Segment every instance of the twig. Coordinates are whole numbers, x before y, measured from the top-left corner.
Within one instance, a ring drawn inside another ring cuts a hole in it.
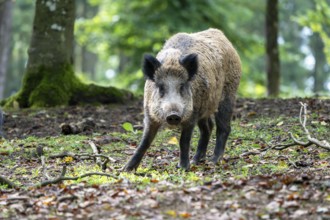
[[[40,183],[33,185],[33,187],[40,187],[45,186],[50,184],[54,184],[58,183],[62,181],[61,179],[65,176],[66,172],[66,168],[65,164],[62,168],[62,170],[60,176],[58,178],[51,180],[44,181]]]
[[[65,164],[62,168],[61,174],[56,178],[51,180],[44,181],[31,186],[36,188],[41,187],[42,187],[47,185],[61,183],[62,181],[69,180],[76,180],[84,178],[90,176],[95,176],[95,175],[99,176],[103,176],[110,177],[116,179],[118,179],[118,177],[114,175],[106,173],[102,173],[96,172],[86,173],[82,175],[74,177],[67,177],[65,176],[66,172],[66,167]],[[6,185],[10,188],[16,188],[18,189],[22,187],[18,186],[11,181],[6,178],[2,176],[0,176],[0,184],[2,184]]]
[[[294,138],[292,134],[291,133],[291,137],[294,141],[296,143],[303,146],[308,146],[314,144],[319,147],[329,150],[330,150],[330,144],[328,141],[324,140],[321,141],[317,139],[312,137],[306,126],[307,116],[307,104],[305,103],[300,102],[301,106],[300,113],[300,123],[302,126],[307,136],[308,141],[307,143],[303,142],[300,141]],[[303,120],[302,118],[303,116]]]
[[[111,161],[112,162],[116,162],[117,160],[111,157],[101,154],[86,154],[88,153],[82,154],[76,154],[69,152],[65,152],[63,153],[54,155],[50,155],[49,158],[61,158],[68,157],[68,156],[72,157],[76,159],[80,157],[87,157],[88,159],[92,158],[95,159],[95,158],[100,160],[97,160],[97,163],[102,170],[106,170],[107,164],[107,163]],[[99,158],[101,158],[105,159],[103,163]],[[93,143],[92,141],[92,145],[96,145]],[[96,146],[95,147],[96,149]]]
[[[100,153],[95,144],[93,143],[95,142],[89,141],[88,142],[88,143],[91,147],[94,154],[95,155],[99,155]],[[101,158],[99,157],[95,157],[96,161],[96,164],[103,169],[102,164]]]
[[[282,157],[283,158],[289,161],[289,163],[295,167],[295,168],[299,168],[294,161],[292,161],[289,157],[282,155],[280,155],[277,157],[278,159]]]
[[[82,154],[76,154],[69,152],[63,152],[65,153],[51,155],[48,157],[53,159],[56,158],[64,158],[69,156],[74,158],[76,159],[80,157],[87,157],[88,159],[91,158],[101,157],[102,158],[110,160],[108,161],[116,162],[117,160],[108,156],[101,154],[86,154],[88,153]]]
[[[305,147],[308,147],[312,145],[315,145],[324,149],[329,150],[330,150],[330,144],[328,141],[324,140],[321,141],[317,139],[312,137],[309,131],[306,126],[307,120],[307,104],[305,103],[300,102],[301,107],[300,110],[299,117],[299,121],[307,137],[308,142],[304,142],[295,138],[293,134],[290,131],[289,134],[290,136],[293,141],[292,143],[275,145],[273,146],[269,145],[269,147],[262,149],[258,151],[254,151],[246,152],[241,155],[241,157],[246,156],[253,155],[257,155],[269,150],[273,149],[276,150],[283,150],[288,148],[292,146],[297,146],[297,145]]]
[[[306,126],[307,118],[307,104],[305,103],[300,102],[301,107],[300,110],[299,117],[299,121],[307,137],[308,142],[304,142],[295,138],[293,134],[290,131],[289,134],[290,136],[293,141],[293,143],[287,144],[281,144],[274,147],[273,149],[280,150],[286,149],[287,148],[291,146],[295,146],[297,145],[305,147],[308,147],[314,144],[315,145],[324,149],[329,150],[330,150],[330,144],[328,141],[324,140],[321,141],[317,139],[312,137],[309,131]]]
[[[66,170],[66,166],[63,166],[62,171],[59,177],[55,179],[42,182],[34,185],[33,187],[42,187],[51,184],[56,184],[66,180],[76,180],[84,178],[90,176],[98,175],[99,176],[105,176],[113,178],[118,179],[118,177],[114,175],[106,173],[102,173],[94,172],[88,173],[75,177],[67,177],[65,176]]]
[[[9,189],[10,188],[17,188],[18,186],[11,181],[6,178],[2,176],[0,176],[0,185],[7,185]]]
[[[42,155],[41,158],[42,167],[41,168],[42,174],[44,179],[51,179],[47,172],[46,167],[45,160],[45,156]]]

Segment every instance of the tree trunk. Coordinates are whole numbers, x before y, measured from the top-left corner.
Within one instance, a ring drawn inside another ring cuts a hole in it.
[[[315,61],[314,67],[312,72],[312,76],[314,79],[313,91],[316,95],[317,94],[325,89],[324,87],[324,83],[327,79],[326,72],[324,68],[326,64],[326,58],[324,52],[324,44],[321,38],[319,33],[315,33],[311,36],[310,41],[310,45],[312,53],[314,57]]]
[[[10,53],[10,43],[12,24],[12,14],[13,4],[12,0],[5,0],[0,2],[0,99],[3,99],[4,95],[4,91],[6,82],[6,76],[8,68]]]
[[[100,102],[104,103],[119,102],[131,97],[131,93],[113,88],[100,87],[95,85],[86,85],[80,82],[76,77],[73,70],[73,42],[74,38],[73,34],[75,17],[75,1],[69,0],[36,0],[36,10],[33,25],[33,31],[30,46],[28,53],[29,57],[27,67],[25,73],[21,90],[6,102],[6,106],[13,106],[16,102],[21,107],[42,107],[75,104],[83,102]]]
[[[268,96],[275,97],[279,96],[280,74],[280,67],[279,52],[277,39],[278,37],[278,0],[267,0],[266,11],[266,50],[267,62],[266,60],[267,66],[267,86]]]

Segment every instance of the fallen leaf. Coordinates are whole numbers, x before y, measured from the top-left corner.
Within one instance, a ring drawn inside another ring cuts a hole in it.
[[[296,210],[290,217],[294,219],[297,218],[299,218],[304,215],[308,214],[308,211],[306,210]]]
[[[154,183],[158,183],[160,181],[156,179],[150,179],[150,182]]]
[[[254,111],[250,111],[252,112],[248,112],[247,115],[249,117],[255,116],[257,113]]]
[[[177,215],[176,211],[172,210],[168,210],[164,213],[170,216],[175,218]]]
[[[168,144],[177,145],[179,144],[178,140],[175,136],[171,138],[170,139],[168,142]]]
[[[186,212],[183,212],[178,215],[183,218],[188,218],[192,216],[191,214]]]
[[[64,158],[63,161],[65,163],[71,163],[73,161],[73,157],[69,156],[68,156]]]
[[[280,208],[280,204],[276,201],[274,201],[270,202],[268,205],[267,203],[266,209],[271,213],[275,213],[279,212]]]
[[[299,203],[296,201],[285,201],[282,206],[284,208],[295,208],[299,207]]]
[[[280,126],[284,124],[283,120],[282,122],[281,120],[279,123],[278,122],[276,126]]]

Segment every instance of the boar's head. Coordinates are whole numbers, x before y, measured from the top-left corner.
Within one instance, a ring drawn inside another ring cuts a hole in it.
[[[161,123],[164,123],[170,126],[177,126],[186,122],[191,116],[193,112],[193,97],[191,83],[195,76],[198,70],[198,59],[197,54],[188,54],[188,55],[169,60],[165,59],[160,61],[156,58],[150,55],[145,55],[143,62],[143,72],[147,80],[152,84],[150,87],[146,87],[145,93],[150,93],[151,100],[148,100],[147,106],[149,113],[155,119]]]

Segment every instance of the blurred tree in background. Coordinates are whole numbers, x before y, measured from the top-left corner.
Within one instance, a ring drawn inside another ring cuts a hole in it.
[[[76,74],[80,79],[88,82],[94,81],[102,85],[112,85],[117,87],[126,88],[141,92],[143,88],[143,78],[140,68],[140,60],[144,53],[158,53],[166,39],[177,32],[192,32],[199,31],[212,27],[222,29],[238,50],[242,60],[243,72],[241,84],[239,92],[241,96],[256,97],[266,96],[265,15],[266,1],[262,0],[251,1],[237,0],[230,1],[222,0],[198,0],[194,1],[182,0],[175,1],[137,0],[76,0],[75,46],[74,61]],[[287,96],[311,95],[315,93],[328,94],[330,86],[329,11],[330,0],[297,1],[287,0],[279,0],[279,28],[278,37],[281,65],[280,95]],[[27,49],[31,35],[34,5],[28,0],[14,1],[11,57],[4,96],[8,96],[19,89],[27,59]]]
[[[128,92],[111,87],[104,87],[93,84],[83,84],[76,76],[73,69],[74,65],[74,32],[75,14],[76,10],[75,1],[69,0],[60,0],[52,1],[36,0],[35,14],[34,16],[32,34],[28,52],[28,61],[25,70],[21,88],[18,92],[2,102],[5,106],[12,107],[44,107],[84,103],[105,103],[122,102],[129,99],[132,95]]]
[[[298,23],[309,28],[312,32],[309,40],[311,53],[314,58],[314,66],[311,73],[310,77],[313,82],[313,92],[316,93],[326,90],[329,84],[330,68],[329,63],[330,65],[330,6],[329,1],[323,0],[315,0],[313,3],[311,8],[307,10],[307,13],[298,16],[294,18]]]
[[[0,2],[0,98],[1,100],[4,96],[4,87],[5,87],[8,68],[10,53],[10,42],[12,27],[12,14],[13,2],[10,0],[3,0],[1,1]]]
[[[267,0],[266,11],[265,15],[266,15],[265,31],[266,33],[266,60],[267,70],[266,68],[267,74],[267,92],[268,96],[274,97],[278,97],[279,93],[280,75],[280,62],[279,58],[278,37],[278,30],[279,26],[278,19],[278,0]]]
[[[4,96],[7,97],[17,92],[20,87],[28,57],[27,54],[28,45],[29,45],[32,32],[32,24],[35,4],[32,4],[30,0],[21,0],[12,2],[13,5],[12,10],[12,25],[10,47],[10,54],[8,67],[5,86],[4,91]]]
[[[142,74],[139,69],[142,55],[147,52],[157,53],[161,48],[166,39],[178,32],[194,32],[204,30],[211,27],[222,29],[228,37],[239,50],[243,60],[245,56],[249,59],[257,59],[256,54],[261,56],[264,52],[263,43],[263,26],[256,22],[253,24],[246,23],[247,20],[254,22],[254,17],[259,15],[262,21],[264,12],[263,4],[251,2],[240,1],[235,4],[229,1],[219,0],[203,1],[205,0],[189,1],[184,0],[176,1],[167,0],[161,1],[152,0],[148,1],[128,0],[117,1],[107,0],[95,0],[90,2],[94,4],[100,4],[100,12],[92,19],[79,19],[76,24],[76,34],[78,43],[82,45],[89,45],[92,51],[98,52],[103,58],[107,58],[111,68],[108,72],[108,76],[112,77],[114,73],[118,73],[115,78],[111,78],[111,83],[118,86],[128,87],[142,91],[144,80],[143,82]],[[254,94],[255,81],[251,80],[252,83],[243,84],[242,87],[248,89],[250,94]],[[259,78],[245,74],[243,77],[248,78]],[[264,70],[251,74],[255,75],[263,74]],[[264,93],[264,86],[259,86],[260,92]],[[258,84],[263,84],[263,80],[259,80]],[[262,57],[259,62],[263,62]],[[247,28],[241,28],[246,25]],[[250,69],[256,69],[254,66]],[[246,20],[241,17],[247,18]]]

